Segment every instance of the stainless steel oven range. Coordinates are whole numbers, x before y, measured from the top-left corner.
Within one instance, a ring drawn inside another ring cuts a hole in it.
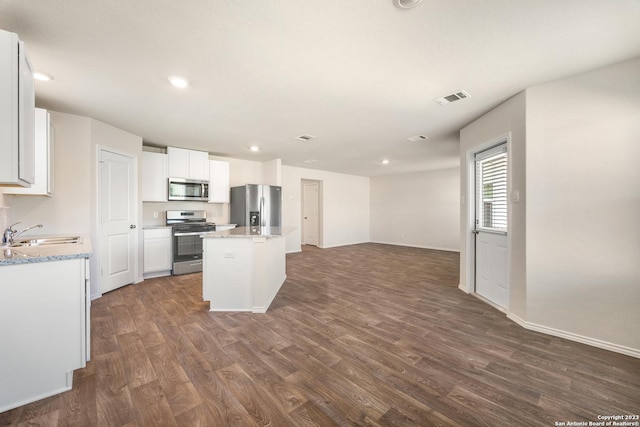
[[[172,226],[173,260],[173,275],[178,275],[203,271],[202,270],[203,244],[200,235],[206,232],[215,231],[215,223],[210,223],[206,222],[206,211],[202,210],[196,210],[192,211],[166,211],[166,224]]]

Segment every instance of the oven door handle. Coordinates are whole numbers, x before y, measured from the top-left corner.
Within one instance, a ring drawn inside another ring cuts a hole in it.
[[[198,232],[182,232],[174,233],[173,235],[177,237],[186,236],[198,236],[208,232],[209,231],[200,231]]]

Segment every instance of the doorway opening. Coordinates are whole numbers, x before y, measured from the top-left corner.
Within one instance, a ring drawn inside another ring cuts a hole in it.
[[[322,193],[322,181],[302,179],[301,183],[302,215],[301,224],[302,222],[302,229],[301,244],[322,247],[322,211],[321,207]]]

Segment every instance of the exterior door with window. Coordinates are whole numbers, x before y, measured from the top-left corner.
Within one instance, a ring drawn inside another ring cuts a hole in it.
[[[499,307],[507,309],[509,301],[508,248],[507,232],[508,206],[507,177],[508,169],[507,142],[475,154],[475,228],[473,232],[475,236],[475,292]]]

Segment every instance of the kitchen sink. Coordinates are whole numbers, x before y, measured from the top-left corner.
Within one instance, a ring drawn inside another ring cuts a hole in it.
[[[60,237],[54,237],[32,238],[28,238],[18,239],[14,241],[11,247],[19,247],[40,246],[49,245],[82,243],[82,236],[62,236]]]

